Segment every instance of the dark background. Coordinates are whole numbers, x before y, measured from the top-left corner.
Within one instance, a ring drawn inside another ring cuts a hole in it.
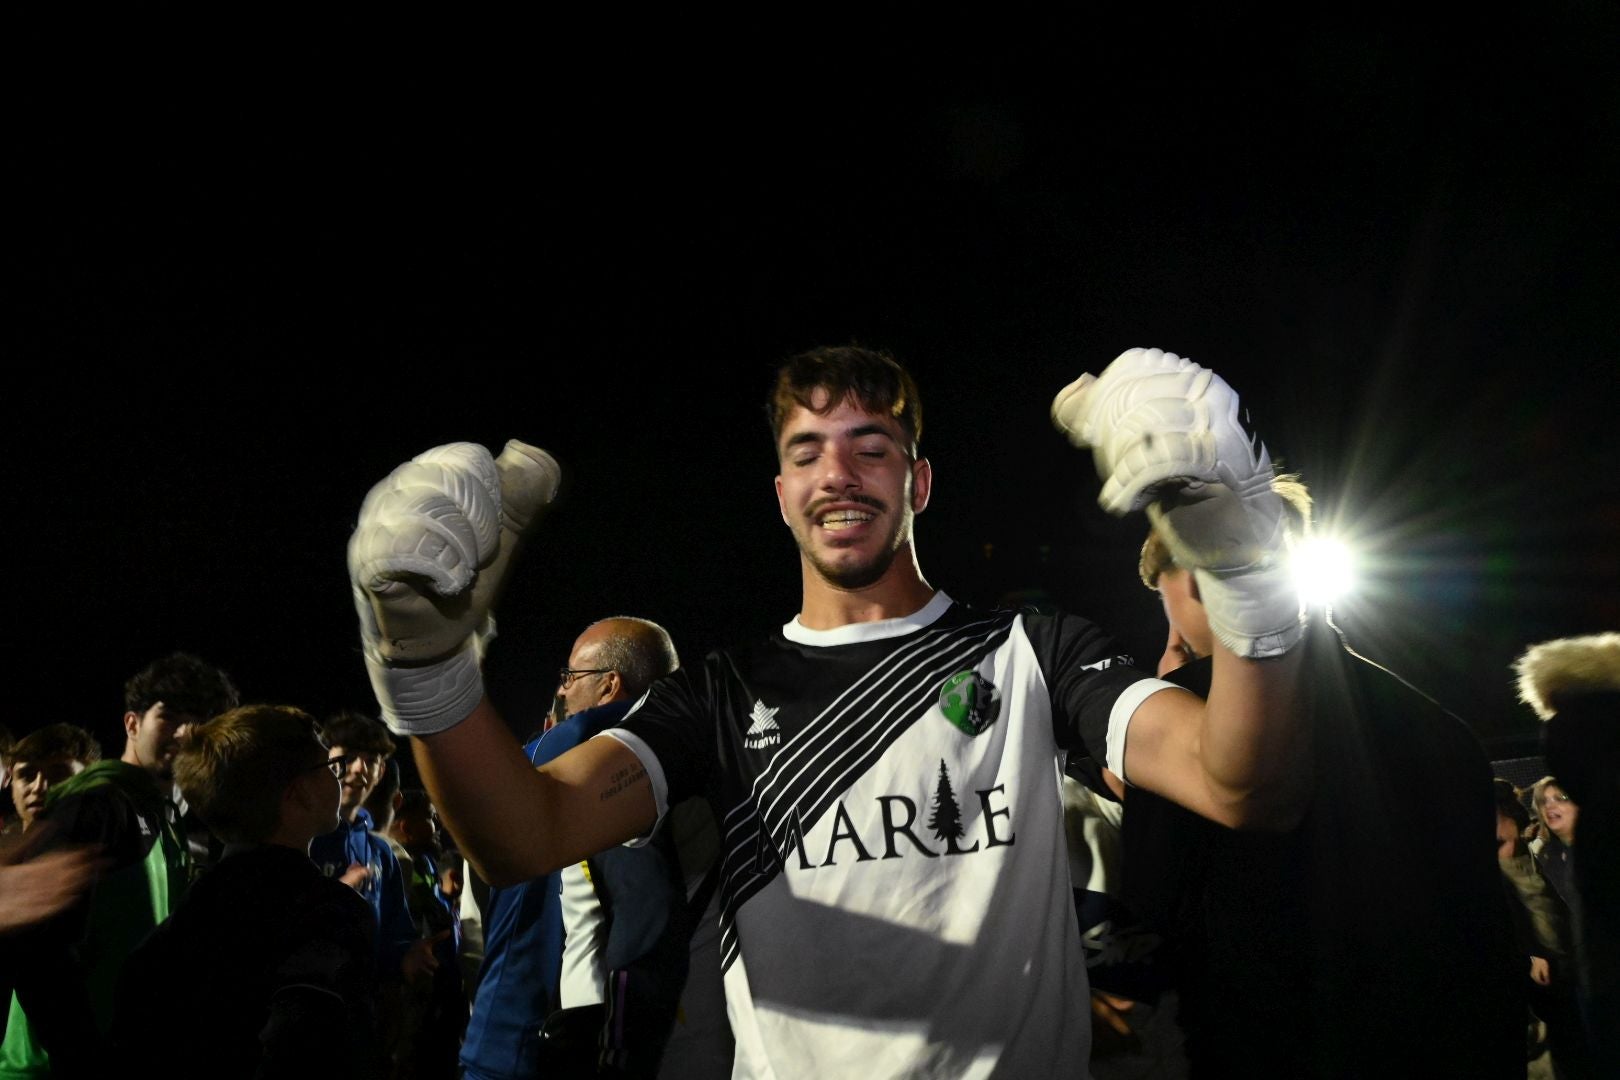
[[[22,284],[13,332],[11,572],[21,584],[13,657],[28,706],[5,720],[18,733],[57,719],[93,726],[116,754],[122,680],[160,653],[186,647],[229,669],[250,699],[369,708],[341,554],[361,496],[397,462],[439,441],[525,438],[557,454],[567,486],[503,603],[489,681],[514,727],[539,721],[572,637],[592,618],[630,612],[665,622],[686,657],[784,622],[798,606],[797,560],[771,494],[774,457],[760,407],[777,360],[809,345],[854,341],[893,349],[919,376],[937,488],[917,541],[925,575],[960,599],[1042,596],[1109,626],[1147,667],[1163,647],[1158,601],[1134,579],[1143,522],[1102,515],[1089,456],[1070,450],[1045,417],[1055,390],[1131,346],[1163,346],[1216,368],[1239,390],[1275,455],[1314,486],[1322,517],[1366,550],[1366,588],[1339,615],[1355,641],[1497,740],[1534,731],[1507,667],[1529,642],[1620,626],[1620,439],[1616,435],[1617,16],[1606,3],[1551,3],[1454,26],[1224,4],[1218,13],[1083,11],[1063,19],[760,13],[707,22],[619,13],[524,24],[348,21],[227,26],[153,14],[134,24],[40,30],[16,42],[40,67],[12,100],[13,254]]]

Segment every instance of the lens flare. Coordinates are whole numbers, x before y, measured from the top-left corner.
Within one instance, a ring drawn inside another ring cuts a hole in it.
[[[1319,538],[1308,541],[1296,548],[1291,561],[1292,575],[1302,598],[1307,605],[1314,607],[1328,606],[1345,597],[1356,585],[1355,559],[1349,548],[1340,540],[1329,538]]]

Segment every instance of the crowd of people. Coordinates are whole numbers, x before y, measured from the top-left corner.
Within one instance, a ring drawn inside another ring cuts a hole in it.
[[[682,666],[668,631],[649,620],[615,615],[583,628],[559,674],[555,710],[525,744],[515,740],[482,687],[485,628],[523,532],[557,486],[555,463],[535,448],[440,447],[405,464],[368,495],[350,549],[366,658],[381,709],[316,717],[293,705],[244,704],[228,674],[190,654],[165,656],[127,682],[119,756],[79,727],[56,722],[5,743],[9,803],[0,858],[0,988],[8,997],[0,1077],[89,1076],[144,1066],[178,1077],[1087,1076],[1611,1075],[1616,1063],[1618,634],[1543,643],[1520,661],[1520,693],[1546,722],[1548,776],[1525,792],[1498,780],[1466,724],[1351,648],[1325,618],[1302,613],[1280,557],[1311,529],[1310,495],[1237,423],[1237,397],[1207,370],[1159,350],[1134,350],[1058,395],[1053,419],[1098,458],[1105,509],[1149,512],[1139,574],[1164,599],[1168,643],[1152,674],[1137,669],[1093,623],[1059,612],[972,610],[926,582],[912,533],[931,491],[916,384],[888,355],[848,346],[809,351],[783,365],[769,402],[780,510],[800,550],[802,610],[766,640]],[[409,744],[423,787],[404,787],[398,752]]]
[[[724,1077],[731,1071],[715,955],[697,932],[709,893],[688,890],[681,855],[705,878],[699,856],[714,847],[693,829],[641,850],[608,853],[547,879],[496,890],[473,884],[426,791],[401,787],[395,740],[379,720],[348,710],[320,720],[293,706],[242,704],[228,675],[195,656],[173,653],[137,674],[126,686],[125,749],[109,761],[92,733],[67,723],[53,723],[4,744],[11,813],[4,815],[7,930],[0,944],[9,1010],[0,1047],[0,1077],[100,1076],[115,1067],[197,1077],[322,1076],[405,1078],[585,1075]],[[529,742],[542,761],[621,716],[648,681],[675,666],[675,649],[661,626],[619,617],[589,627],[561,679],[558,721]],[[693,945],[715,965],[712,979],[686,978]],[[10,876],[33,868],[49,873],[38,880]]]

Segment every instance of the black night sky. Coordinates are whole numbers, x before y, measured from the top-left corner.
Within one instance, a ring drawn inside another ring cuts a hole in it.
[[[1613,6],[1554,1],[1463,27],[1238,6],[1132,16],[1092,9],[1038,21],[935,15],[914,23],[780,12],[703,23],[622,13],[525,24],[106,26],[23,41],[51,72],[13,98],[11,252],[24,277],[12,333],[10,571],[23,584],[10,640],[35,711],[5,720],[15,732],[66,719],[113,740],[123,678],[163,651],[190,648],[231,670],[247,697],[327,710],[371,702],[356,647],[342,550],[363,492],[400,460],[441,441],[527,439],[565,464],[565,495],[528,553],[502,609],[489,682],[515,727],[538,720],[572,636],[591,618],[630,612],[665,622],[686,657],[782,623],[797,610],[797,562],[771,493],[774,458],[760,406],[776,361],[802,347],[853,340],[894,350],[919,376],[937,492],[917,534],[924,574],[960,599],[1042,596],[1104,624],[1148,666],[1162,649],[1161,613],[1133,572],[1143,524],[1102,515],[1089,456],[1071,450],[1045,418],[1054,391],[1131,346],[1163,346],[1216,368],[1240,391],[1273,453],[1314,487],[1322,517],[1366,549],[1366,590],[1340,613],[1353,641],[1458,712],[1487,740],[1533,730],[1509,688],[1508,663],[1531,641],[1620,627],[1620,436],[1616,436],[1620,99]]]

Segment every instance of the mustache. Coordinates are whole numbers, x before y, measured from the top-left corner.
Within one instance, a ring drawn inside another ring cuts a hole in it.
[[[859,504],[879,512],[885,512],[888,508],[884,502],[876,497],[861,493],[856,493],[840,496],[830,496],[815,500],[807,508],[806,513],[813,518],[828,506],[836,504]]]

